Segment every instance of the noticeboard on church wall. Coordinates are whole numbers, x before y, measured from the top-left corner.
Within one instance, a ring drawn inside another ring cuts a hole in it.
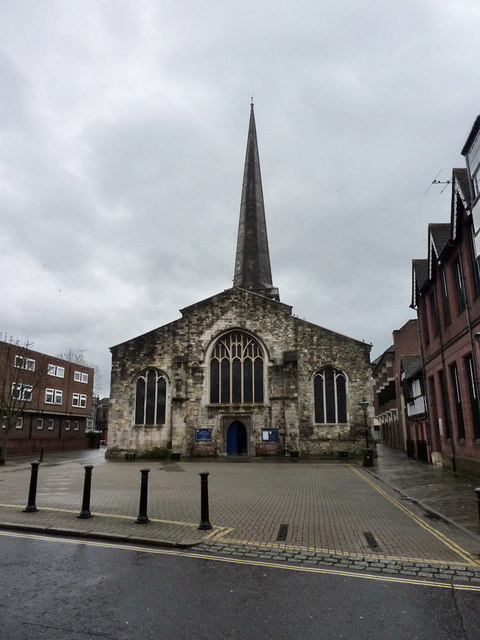
[[[279,430],[275,428],[271,429],[262,429],[262,441],[266,442],[270,441],[271,442],[278,442],[279,440]]]
[[[210,428],[198,428],[200,429],[196,429],[195,436],[196,441],[211,441],[212,439],[212,429]]]

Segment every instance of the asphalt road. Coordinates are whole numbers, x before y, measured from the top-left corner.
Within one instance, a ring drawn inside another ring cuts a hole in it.
[[[294,639],[423,640],[478,640],[480,636],[480,601],[478,588],[426,583],[384,576],[371,576],[314,570],[306,567],[208,556],[195,552],[112,544],[100,541],[64,539],[0,531],[0,639],[5,640],[99,640],[136,640],[146,638],[211,640],[244,639]]]

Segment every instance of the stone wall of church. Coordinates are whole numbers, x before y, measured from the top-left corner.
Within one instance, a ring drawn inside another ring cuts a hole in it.
[[[307,455],[337,455],[339,451],[359,452],[365,446],[362,438],[355,435],[361,433],[363,416],[359,415],[358,404],[362,397],[371,398],[369,357],[370,346],[294,317],[289,306],[235,287],[183,310],[181,319],[112,348],[111,400],[108,451],[112,454],[129,450],[143,451],[158,447],[165,447],[187,453],[193,449],[196,428],[210,428],[219,453],[226,453],[226,431],[232,420],[241,420],[247,428],[250,454],[254,454],[256,445],[261,441],[261,428],[278,428],[283,442]],[[266,404],[225,406],[209,404],[208,373],[209,348],[218,336],[231,329],[241,329],[251,333],[260,341],[267,351]],[[312,374],[327,364],[346,373],[349,402],[348,425],[314,425]],[[134,379],[139,372],[152,366],[164,372],[168,380],[166,425],[157,427],[136,427],[132,425],[135,390]]]

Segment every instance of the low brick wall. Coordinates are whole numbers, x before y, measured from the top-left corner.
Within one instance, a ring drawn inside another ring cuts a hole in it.
[[[218,453],[217,444],[213,442],[198,442],[193,445],[192,454],[194,456],[216,456]]]
[[[285,452],[283,444],[279,442],[263,442],[255,444],[255,456],[282,456]]]

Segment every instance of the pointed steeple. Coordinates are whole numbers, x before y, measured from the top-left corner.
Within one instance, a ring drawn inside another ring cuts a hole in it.
[[[234,286],[250,290],[262,295],[279,300],[278,288],[273,288],[268,244],[260,166],[254,114],[254,106],[252,101],[251,109],[243,181],[234,278]]]

